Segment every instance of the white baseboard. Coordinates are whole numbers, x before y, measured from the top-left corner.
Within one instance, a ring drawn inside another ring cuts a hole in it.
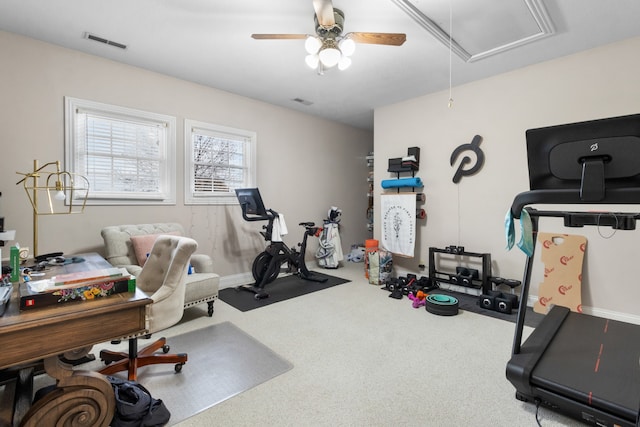
[[[609,310],[586,306],[582,305],[582,312],[589,315],[599,317],[615,320],[627,323],[636,324],[640,324],[640,316],[627,313],[613,311]],[[527,305],[532,308],[534,304],[537,301],[538,297],[534,295],[528,295]]]

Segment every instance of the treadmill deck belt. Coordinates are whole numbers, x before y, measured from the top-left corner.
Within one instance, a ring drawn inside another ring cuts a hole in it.
[[[603,318],[570,312],[533,370],[531,376],[531,384],[546,389],[596,408],[626,416],[632,420],[637,416],[640,403],[640,326]]]

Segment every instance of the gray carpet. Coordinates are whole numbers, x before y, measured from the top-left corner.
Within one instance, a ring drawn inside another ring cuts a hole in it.
[[[230,322],[225,322],[167,339],[172,352],[187,352],[189,359],[179,375],[173,372],[173,365],[159,365],[143,367],[139,370],[138,381],[150,390],[154,397],[162,399],[172,414],[169,427],[191,416],[273,378],[291,369],[294,366]],[[143,339],[139,345],[144,345]]]

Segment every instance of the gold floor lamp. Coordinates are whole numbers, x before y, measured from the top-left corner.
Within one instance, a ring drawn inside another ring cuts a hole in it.
[[[84,211],[89,190],[89,182],[87,178],[81,175],[61,170],[59,161],[50,162],[38,167],[38,160],[34,160],[32,172],[25,173],[17,172],[25,177],[15,185],[23,184],[25,191],[33,209],[33,254],[34,258],[39,255],[38,250],[38,216],[43,215],[60,215],[80,213]],[[41,203],[41,197],[46,198],[46,203]],[[55,165],[55,171],[52,170]]]

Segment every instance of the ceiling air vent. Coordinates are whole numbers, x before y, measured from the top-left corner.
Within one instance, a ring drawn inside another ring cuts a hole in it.
[[[305,100],[301,98],[295,98],[291,100],[298,103],[299,103],[306,106],[309,106],[313,104],[313,102],[306,100]]]
[[[119,48],[124,50],[128,47],[124,44],[120,43],[110,40],[95,35],[87,32],[84,33],[84,38],[105,44]]]

